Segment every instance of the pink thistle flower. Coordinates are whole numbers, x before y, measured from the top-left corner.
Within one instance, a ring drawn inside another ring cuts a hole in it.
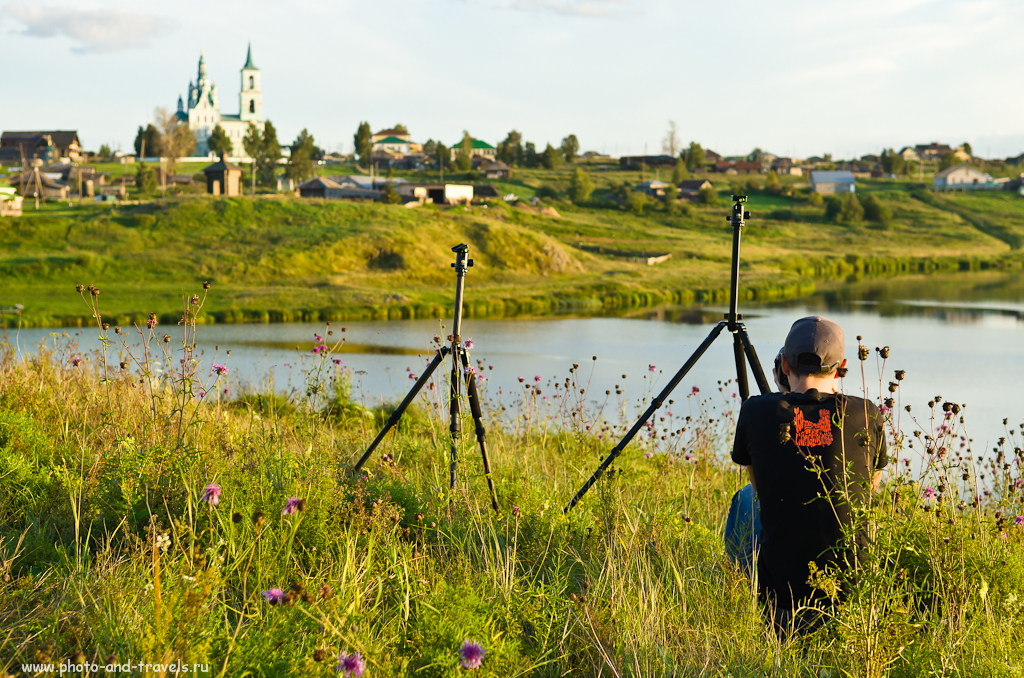
[[[933,487],[929,487],[924,490],[923,495],[923,499],[931,499],[935,497],[936,492]]]
[[[337,671],[347,678],[350,677],[357,678],[365,673],[365,661],[358,651],[350,655],[343,652],[339,654],[338,660]]]
[[[650,364],[648,368],[649,372],[653,372],[652,373],[656,371],[656,366],[652,364]]]
[[[72,358],[71,362],[74,367],[79,367],[82,362],[82,361],[81,357],[76,355],[76,356],[72,357]]]
[[[461,664],[464,669],[471,670],[479,669],[486,654],[486,652],[481,644],[467,640],[463,644],[459,650],[461,660]]]
[[[524,381],[524,377],[520,376],[519,375],[518,380],[521,383],[525,382]]]
[[[701,391],[700,390],[697,386],[693,386],[691,390],[691,395],[695,395],[699,393]]]
[[[429,390],[435,390],[435,384],[434,382],[430,382],[429,386]]]
[[[410,372],[407,377],[411,380],[416,380],[417,378],[417,377],[414,373]]]
[[[474,346],[474,342],[471,338],[464,341],[464,348],[468,350],[472,350]]]
[[[342,360],[339,358],[334,358],[332,359],[335,365],[340,365],[342,364]]]
[[[201,498],[201,501],[205,501],[211,506],[215,506],[219,504],[219,500],[222,490],[218,484],[210,483],[204,488],[204,492]]]
[[[262,592],[262,595],[266,601],[271,605],[276,605],[282,603],[284,599],[284,593],[281,588],[274,587]]]
[[[650,452],[645,453],[644,457],[645,459],[649,459],[653,458],[654,454],[655,453],[648,451]]]
[[[224,388],[223,391],[224,395],[230,395],[230,389],[226,388]]]
[[[199,398],[201,399],[205,398],[206,394],[206,392],[204,391],[200,391],[198,395]]]
[[[1024,527],[1024,515],[1019,515],[1014,518],[1014,525],[1018,527]]]
[[[229,370],[226,366],[214,363],[212,367],[212,371],[219,376],[225,376],[229,374]]]
[[[540,375],[536,375],[534,378],[535,383],[540,383],[541,381],[541,377]]]
[[[291,497],[286,502],[285,507],[282,512],[282,515],[293,515],[305,508],[305,501],[297,497]]]

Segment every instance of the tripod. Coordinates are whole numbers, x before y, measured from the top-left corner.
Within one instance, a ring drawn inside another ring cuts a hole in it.
[[[473,260],[468,258],[468,245],[461,244],[451,249],[456,253],[456,262],[450,265],[455,269],[457,278],[456,285],[455,312],[450,346],[441,347],[402,401],[390,416],[382,429],[352,469],[352,474],[357,473],[389,431],[396,425],[405,411],[434,372],[448,355],[452,356],[449,406],[451,450],[450,477],[450,490],[454,489],[457,473],[458,441],[461,436],[460,409],[460,371],[465,374],[468,402],[475,427],[476,438],[482,455],[484,470],[490,493],[492,507],[497,513],[498,503],[485,441],[486,432],[483,423],[475,372],[470,369],[469,352],[462,344],[460,333],[461,329],[464,285],[465,275],[468,268],[473,266]]]
[[[654,398],[646,411],[605,459],[563,510],[567,512],[575,506],[654,414],[721,333],[726,329],[733,334],[734,355],[736,367],[738,388],[742,401],[749,397],[746,360],[750,362],[756,383],[762,395],[771,392],[755,350],[749,338],[745,326],[741,321],[742,315],[737,313],[741,229],[751,214],[743,208],[748,196],[734,196],[730,216],[726,217],[733,227],[730,297],[729,312],[717,324],[661,392]]]

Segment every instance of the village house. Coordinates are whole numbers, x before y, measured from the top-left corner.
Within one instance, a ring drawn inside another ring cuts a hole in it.
[[[996,187],[991,175],[987,174],[965,164],[961,164],[946,169],[936,173],[933,182],[935,190],[949,190],[954,189],[965,190],[988,189]]]
[[[679,194],[680,198],[688,199],[692,200],[698,197],[701,190],[706,189],[713,189],[713,185],[711,181],[704,179],[691,179],[682,181],[678,184]]]
[[[855,193],[855,178],[852,172],[848,171],[821,171],[815,170],[810,173],[810,184],[813,191],[823,195]]]
[[[21,164],[22,152],[26,159],[40,158],[46,164],[53,162],[79,162],[82,158],[82,150],[77,131],[4,131],[0,136],[0,162]]]
[[[795,163],[791,158],[785,157],[775,159],[771,166],[771,171],[773,171],[780,176],[785,175],[798,176],[802,176],[803,172],[802,168]]]
[[[634,191],[653,197],[663,197],[665,194],[665,190],[671,185],[667,182],[658,180],[651,180],[639,184],[634,187]]]
[[[491,161],[484,159],[479,164],[479,170],[482,171],[487,179],[507,179],[512,177],[512,169],[505,163],[501,161]]]
[[[478,156],[490,160],[496,160],[497,149],[493,146],[484,141],[472,137],[471,142],[471,158]],[[462,140],[454,144],[450,148],[450,159],[454,162],[457,158],[461,148]]]

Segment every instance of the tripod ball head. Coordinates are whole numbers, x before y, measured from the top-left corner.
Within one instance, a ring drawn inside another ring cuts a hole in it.
[[[452,251],[456,253],[456,262],[450,264],[451,267],[456,268],[457,272],[464,272],[468,267],[472,267],[474,263],[473,259],[467,259],[468,249],[468,245],[464,244],[460,244],[452,248]]]

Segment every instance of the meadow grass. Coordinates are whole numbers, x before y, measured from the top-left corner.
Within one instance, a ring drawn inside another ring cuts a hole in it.
[[[1021,429],[1010,428],[991,453],[972,448],[961,405],[940,398],[906,410],[886,351],[865,351],[844,388],[883,394],[892,462],[881,488],[860,515],[872,541],[835,619],[813,634],[781,639],[764,624],[752,581],[724,556],[721,536],[731,494],[746,481],[727,457],[739,403],[729,380],[712,393],[678,391],[576,509],[566,515],[560,510],[634,419],[641,403],[625,402],[617,392],[589,393],[590,356],[550,379],[526,375],[516,392],[488,391],[486,363],[475,362],[485,394],[489,449],[501,511],[491,511],[470,421],[463,420],[458,483],[448,488],[447,384],[440,375],[360,475],[348,470],[394,406],[368,408],[349,399],[349,375],[333,361],[339,338],[326,323],[305,360],[306,390],[291,399],[271,393],[232,393],[231,362],[208,374],[198,373],[193,349],[207,297],[197,286],[169,342],[155,316],[133,328],[103,330],[99,347],[81,346],[57,332],[31,357],[18,357],[6,344],[0,363],[0,666],[16,675],[32,662],[186,664],[205,675],[337,675],[338,656],[360,654],[368,675],[461,676],[459,648],[473,640],[486,651],[481,676],[816,676],[1021,675],[1024,665],[1018,642],[1024,626],[1024,522]],[[667,377],[653,367],[642,378],[648,399]],[[838,585],[844,574],[830,571],[817,577],[822,590]],[[100,328],[104,322],[96,294],[82,290]],[[142,346],[125,340],[128,332],[142,334]],[[136,674],[171,675],[151,667]]]

